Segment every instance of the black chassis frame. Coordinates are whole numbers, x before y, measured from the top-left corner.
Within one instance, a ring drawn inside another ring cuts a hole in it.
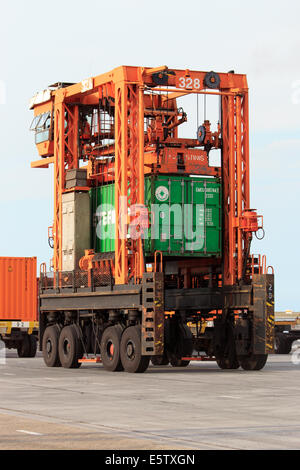
[[[236,322],[235,333],[237,351],[238,355],[249,354],[268,354],[274,352],[274,274],[253,275],[251,284],[245,284],[215,288],[175,289],[162,289],[163,283],[163,273],[157,273],[159,282],[159,298],[153,300],[153,304],[159,304],[157,323],[161,323],[165,311],[173,311],[183,313],[187,318],[200,312],[199,316],[207,315],[214,310],[222,310],[224,315],[237,311],[241,311],[241,318]],[[143,323],[144,319],[145,303],[143,292],[143,284],[137,285],[122,285],[91,288],[41,288],[39,294],[39,342],[41,351],[44,331],[49,322],[46,316],[66,312],[76,312],[78,320],[88,312],[91,315],[114,310],[125,314],[133,310],[140,312],[142,331],[147,329]],[[163,330],[159,331],[159,342],[152,338],[154,344],[159,343],[158,348],[143,348],[144,354],[149,355],[160,354],[163,350]]]

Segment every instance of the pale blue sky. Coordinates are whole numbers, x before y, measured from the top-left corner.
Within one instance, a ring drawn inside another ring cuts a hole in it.
[[[244,2],[229,0],[202,1],[156,0],[128,0],[52,1],[48,3],[33,0],[21,1],[0,2],[0,30],[1,52],[0,82],[6,86],[6,104],[0,104],[0,150],[1,166],[0,203],[1,224],[0,239],[0,255],[23,256],[37,255],[39,262],[50,260],[51,252],[47,244],[47,227],[52,224],[52,170],[30,170],[30,161],[38,158],[32,134],[28,130],[32,117],[27,103],[34,93],[57,81],[76,81],[105,72],[119,65],[134,65],[157,66],[165,64],[172,68],[225,71],[234,70],[248,75],[250,94],[251,205],[264,215],[266,236],[263,241],[254,243],[254,251],[267,254],[269,264],[274,265],[276,276],[276,310],[300,310],[300,295],[298,290],[299,236],[300,118],[300,36],[299,31],[300,3],[296,1],[260,1]]]

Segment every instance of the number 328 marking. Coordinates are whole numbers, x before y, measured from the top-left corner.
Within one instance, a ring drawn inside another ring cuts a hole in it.
[[[182,88],[191,88],[198,89],[201,87],[201,83],[199,78],[195,78],[193,79],[190,77],[180,77],[179,80],[179,87]]]

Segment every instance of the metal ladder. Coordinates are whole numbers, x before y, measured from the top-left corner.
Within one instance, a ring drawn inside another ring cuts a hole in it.
[[[142,304],[143,309],[142,314],[142,337],[141,339],[142,355],[148,355],[152,356],[157,355],[163,355],[164,349],[164,274],[161,272],[150,272],[143,274],[142,289]]]

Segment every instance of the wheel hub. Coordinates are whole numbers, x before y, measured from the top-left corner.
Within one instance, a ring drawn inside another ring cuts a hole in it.
[[[52,344],[50,339],[48,339],[46,345],[46,349],[48,356],[52,351]]]
[[[112,340],[108,340],[110,341],[107,341],[106,350],[107,355],[109,359],[109,360],[113,360],[114,353],[115,351],[114,342]]]
[[[64,348],[63,346],[64,354],[67,355],[68,355],[70,351],[70,344],[68,340],[66,339],[64,342]]]
[[[132,359],[134,356],[134,346],[130,341],[127,345],[127,354],[128,358]]]

